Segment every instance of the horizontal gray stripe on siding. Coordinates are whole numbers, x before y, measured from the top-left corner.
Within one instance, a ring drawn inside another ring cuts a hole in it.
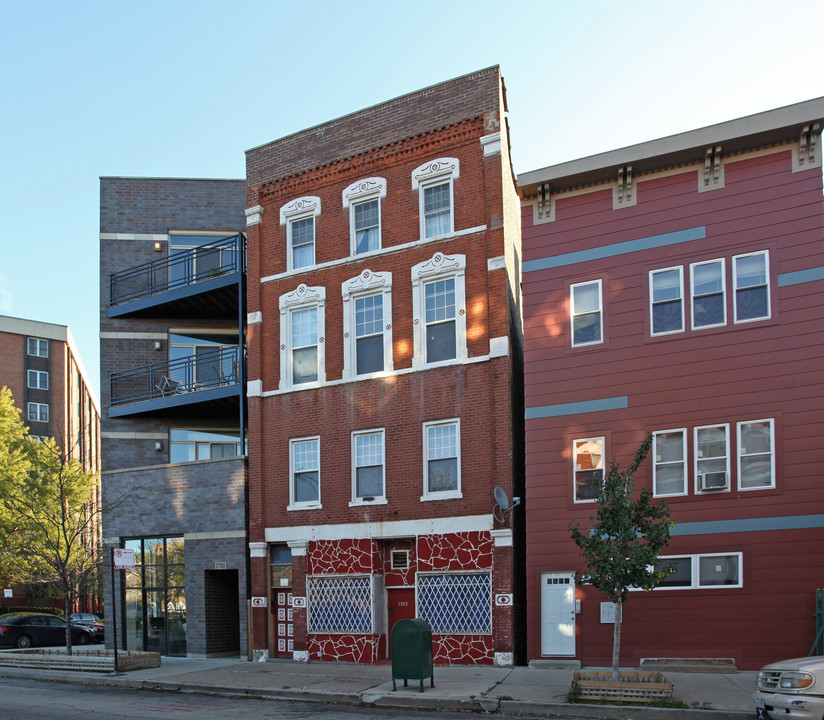
[[[683,536],[746,532],[792,530],[824,527],[824,514],[813,515],[755,518],[732,520],[708,521],[678,523],[672,529],[671,534]]]
[[[620,396],[593,400],[545,406],[526,408],[525,419],[535,419],[604,411],[628,408],[628,396]]]
[[[778,286],[781,287],[805,283],[824,279],[824,267],[815,267],[799,271],[781,274],[778,275]]]
[[[555,268],[593,260],[662,247],[706,238],[706,230],[704,226],[697,227],[613,244],[545,258],[525,261],[522,268],[523,272]]]

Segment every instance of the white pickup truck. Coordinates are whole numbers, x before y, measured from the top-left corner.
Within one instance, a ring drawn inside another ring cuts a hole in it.
[[[824,720],[824,655],[785,660],[769,664],[763,667],[758,675],[755,697],[757,718],[768,720]]]

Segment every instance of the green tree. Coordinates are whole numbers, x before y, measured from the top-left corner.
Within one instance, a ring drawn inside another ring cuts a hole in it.
[[[88,584],[100,570],[100,551],[95,545],[96,529],[100,521],[101,506],[98,500],[98,473],[86,471],[80,462],[67,456],[52,438],[42,441],[29,437],[7,387],[0,388],[0,540],[5,574],[21,582],[51,584],[64,598],[69,613],[81,588]],[[71,653],[70,627],[67,623],[66,648]]]
[[[586,570],[580,578],[581,583],[592,585],[608,597],[615,605],[615,615],[612,664],[612,679],[619,679],[619,661],[623,605],[631,588],[650,590],[671,572],[670,568],[657,568],[660,552],[669,543],[671,527],[675,524],[671,519],[669,506],[661,501],[654,503],[650,489],[642,489],[637,498],[633,496],[634,475],[649,453],[653,437],[649,434],[637,451],[631,466],[622,472],[616,459],[612,459],[597,500],[598,510],[585,533],[576,522],[570,525],[570,533],[586,564]]]

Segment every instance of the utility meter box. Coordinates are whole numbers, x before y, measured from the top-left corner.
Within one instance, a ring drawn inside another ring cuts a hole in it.
[[[391,651],[393,690],[397,690],[396,683],[397,678],[404,680],[404,686],[408,686],[408,679],[419,680],[420,684],[420,692],[423,692],[423,680],[428,677],[432,688],[434,687],[432,631],[428,623],[420,619],[402,619],[395,624],[391,631]]]

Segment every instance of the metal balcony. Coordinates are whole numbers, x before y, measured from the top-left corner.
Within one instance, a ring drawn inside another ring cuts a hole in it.
[[[237,313],[240,296],[237,286],[245,269],[245,238],[239,234],[188,250],[174,253],[159,259],[111,274],[109,280],[109,317],[132,315],[147,317],[165,317],[232,316]]]
[[[242,359],[241,348],[230,346],[200,351],[190,357],[152,364],[114,373],[110,377],[110,417],[149,413],[221,417],[235,412],[241,400],[241,368]]]

